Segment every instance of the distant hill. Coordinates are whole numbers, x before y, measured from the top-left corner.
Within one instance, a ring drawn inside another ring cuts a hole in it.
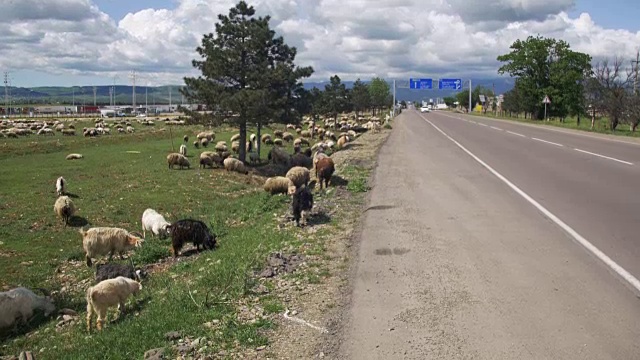
[[[15,104],[29,103],[34,104],[74,104],[79,105],[83,104],[92,105],[94,100],[93,86],[60,87],[51,86],[47,87],[34,87],[30,88],[16,87],[9,88],[12,101]],[[136,86],[136,104],[145,104],[145,91],[147,100],[149,104],[169,104],[169,93],[171,89],[171,104],[179,104],[183,100],[179,91],[182,86],[174,85],[152,87]],[[412,90],[404,88],[397,88],[396,95],[398,101],[416,101],[432,99],[453,95],[456,91],[424,90]],[[494,78],[492,79],[472,79],[473,86],[480,85],[491,88],[495,86],[495,93],[502,94],[513,88],[513,78]],[[132,104],[132,86],[122,85],[115,85],[116,104]],[[96,86],[96,104],[101,105],[108,105],[110,101],[110,86]],[[323,90],[328,82],[306,82],[303,87],[310,89],[316,87]],[[0,89],[0,106],[4,106],[4,89]],[[347,88],[352,88],[355,81],[343,81]],[[387,80],[391,85],[392,81]],[[362,81],[368,84],[369,81]]]

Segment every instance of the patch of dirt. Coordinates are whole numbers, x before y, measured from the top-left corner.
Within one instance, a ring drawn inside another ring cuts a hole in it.
[[[328,189],[314,190],[314,207],[308,219],[309,226],[295,230],[299,239],[303,241],[303,245],[293,250],[305,259],[295,271],[297,278],[291,279],[274,270],[271,262],[275,263],[279,271],[290,259],[283,259],[281,254],[275,257],[270,257],[268,264],[259,275],[259,288],[263,290],[270,287],[269,295],[279,298],[285,307],[285,312],[269,316],[278,326],[267,334],[271,342],[264,350],[249,349],[235,354],[237,358],[284,359],[298,359],[323,358],[330,352],[331,344],[340,323],[341,308],[348,289],[349,268],[352,256],[352,239],[367,201],[367,194],[355,194],[346,190],[346,180],[331,185]],[[374,170],[378,151],[392,130],[384,130],[378,133],[368,132],[360,136],[348,147],[331,155],[336,165],[336,172],[333,178],[340,177],[345,167],[351,165]],[[287,214],[277,215],[278,227],[296,228],[289,210]],[[326,250],[320,254],[316,254],[318,245]],[[310,283],[309,278],[319,279]]]

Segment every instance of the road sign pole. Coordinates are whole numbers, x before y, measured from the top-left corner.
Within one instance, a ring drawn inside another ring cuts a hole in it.
[[[394,78],[393,83],[393,113],[392,111],[393,117],[395,117],[396,101],[396,81]]]
[[[547,104],[545,101],[545,103],[544,106],[545,104],[544,117],[545,121],[547,121]]]
[[[468,111],[469,115],[471,113],[472,103],[472,81],[473,80],[469,79],[469,100]]]

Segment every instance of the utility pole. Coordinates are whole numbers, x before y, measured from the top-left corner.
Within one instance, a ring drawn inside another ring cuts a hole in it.
[[[93,86],[94,102],[94,106],[98,105],[97,104],[97,99],[96,101],[97,95],[97,87],[95,86]]]
[[[145,112],[148,116],[148,81],[145,86]]]
[[[469,100],[468,113],[470,114],[472,110],[472,81],[473,80],[469,79]]]
[[[8,73],[6,70],[4,73],[5,97],[5,114],[8,115],[9,115],[9,105],[8,86],[9,83],[8,78]]]
[[[634,89],[634,94],[638,95],[637,94],[638,86],[638,66],[640,62],[640,50],[638,50],[636,55],[636,59],[634,62],[632,59],[631,63],[634,64],[635,64],[635,70]]]
[[[171,85],[169,85],[169,111],[171,114],[172,106],[171,89]]]
[[[133,110],[132,110],[135,115],[136,111],[136,106],[135,89],[136,75],[135,70],[133,70],[130,75],[133,84],[132,93],[132,106]]]

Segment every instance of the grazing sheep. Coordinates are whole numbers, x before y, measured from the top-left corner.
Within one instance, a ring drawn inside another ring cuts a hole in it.
[[[197,140],[196,139],[193,143],[194,147],[197,149],[199,149],[200,145],[200,142]]]
[[[135,129],[131,126],[127,126],[126,128],[126,132],[129,133],[134,133]]]
[[[201,145],[206,148],[208,146],[209,142],[209,140],[205,138],[201,140]]]
[[[237,159],[233,158],[225,158],[223,162],[224,168],[228,171],[234,171],[243,174],[248,174],[248,171],[245,166],[243,162]]]
[[[286,177],[278,176],[276,177],[268,178],[265,182],[264,187],[263,187],[265,191],[273,195],[282,193],[292,195],[296,191],[296,187],[292,180]]]
[[[61,176],[56,181],[56,192],[58,196],[60,196],[64,195],[66,188],[65,190],[66,183],[65,179]]]
[[[294,150],[294,154],[300,153],[301,152],[301,148],[300,145],[294,145],[293,150]]]
[[[73,153],[66,156],[66,160],[70,160],[81,159],[83,158],[83,155],[81,154]]]
[[[311,131],[309,130],[304,130],[300,132],[301,137],[306,138],[311,138]]]
[[[96,282],[98,283],[105,280],[112,279],[116,278],[120,276],[128,278],[133,280],[140,281],[146,275],[143,270],[139,269],[136,270],[132,264],[107,263],[105,264],[96,264]]]
[[[168,235],[167,227],[171,224],[166,221],[164,217],[153,209],[149,208],[143,212],[141,221],[143,233],[143,237],[146,238],[146,231],[150,230],[154,236],[158,236],[162,238]]]
[[[284,132],[281,130],[274,130],[273,135],[277,138],[281,138],[282,140]]]
[[[232,143],[239,140],[240,138],[240,134],[238,133],[239,134],[235,134],[231,137],[230,142],[232,142]]]
[[[189,139],[188,135],[184,135],[183,137],[183,141],[186,143],[188,143]]]
[[[215,146],[215,150],[221,153],[224,152],[228,151],[228,148],[226,144],[222,142],[220,142]]]
[[[200,168],[204,169],[207,165],[208,166],[211,168],[213,168],[214,162],[212,158],[202,153],[200,156],[199,160]]]
[[[319,158],[315,165],[316,171],[316,177],[320,185],[321,190],[323,186],[323,180],[325,184],[325,188],[328,187],[332,176],[335,170],[335,166],[333,161],[330,157],[324,156],[326,157]]]
[[[337,144],[337,148],[339,149],[343,149],[349,141],[349,137],[347,136],[342,136],[338,139]]]
[[[70,197],[66,196],[61,196],[57,198],[57,199],[54,205],[54,211],[63,221],[65,227],[67,226],[68,222],[71,217],[75,212],[75,206],[73,202]]]
[[[200,157],[201,159],[205,156],[211,158],[212,161],[219,166],[223,166],[223,161],[224,159],[221,154],[220,154],[216,152],[206,151],[202,153],[201,153]]]
[[[231,146],[231,150],[235,153],[239,153],[239,149],[240,145],[239,141],[233,141]]]
[[[302,153],[295,153],[291,158],[291,165],[295,167],[298,167],[311,168],[313,165],[312,159],[308,156]]]
[[[277,146],[282,147],[284,144],[282,139],[275,139],[274,141],[273,139],[273,144]]]
[[[312,210],[313,204],[313,195],[307,186],[297,189],[293,195],[292,203],[292,207],[294,218],[296,222],[296,226],[300,226],[300,223],[302,219],[302,226],[306,225],[306,221],[307,213]]]
[[[190,164],[187,158],[181,154],[176,153],[172,153],[167,156],[167,160],[169,168],[169,169],[173,169],[174,164],[175,165],[179,165],[181,170],[185,167],[190,168]]]
[[[295,129],[295,126],[292,124],[287,124],[286,127],[288,129]]]
[[[294,140],[294,136],[290,133],[288,132],[284,132],[282,136],[282,139],[285,141],[289,142]]]
[[[107,312],[108,308],[118,305],[119,314],[124,315],[126,301],[130,295],[137,295],[143,286],[137,281],[121,276],[114,278],[102,281],[96,285],[88,288],[86,292],[87,310],[87,331],[91,332],[91,319],[94,312],[97,314],[97,329],[101,331],[107,316]]]
[[[201,139],[205,138],[210,142],[214,140],[215,138],[215,133],[213,132],[202,132],[196,135],[198,140],[203,140]]]
[[[256,152],[248,152],[250,162],[253,164],[261,162],[260,161],[260,157],[258,153]]]
[[[291,166],[290,165],[290,156],[286,151],[279,147],[273,147],[268,154],[268,160],[272,161],[274,165],[283,165],[287,167]]]
[[[33,316],[34,310],[43,310],[46,318],[56,310],[52,300],[44,290],[46,296],[38,296],[32,290],[22,287],[18,287],[4,292],[0,292],[0,329],[9,329],[20,323],[27,323],[29,319]]]
[[[308,185],[310,178],[310,172],[307,168],[299,166],[292,167],[287,173],[286,177],[292,180],[294,184],[297,188],[301,187],[303,185]]]
[[[64,129],[60,132],[64,135],[67,136],[75,136],[76,134],[75,129],[68,128],[70,129]]]
[[[257,139],[257,135],[253,133],[250,136],[249,140],[252,142],[255,142]]]
[[[216,244],[216,237],[215,233],[211,233],[206,224],[202,221],[189,219],[184,219],[176,221],[168,229],[172,239],[172,248],[173,256],[177,257],[179,252],[185,243],[190,242],[194,244],[198,253],[200,250],[200,245],[202,245],[204,249],[214,249]]]
[[[261,137],[261,142],[265,144],[272,141],[272,138],[270,134],[263,134]]]
[[[180,145],[179,149],[179,153],[184,156],[186,157],[187,155],[187,147],[183,144],[181,145]]]
[[[136,247],[140,247],[145,240],[132,234],[126,230],[120,228],[108,227],[96,227],[88,230],[80,229],[80,232],[83,238],[83,248],[85,252],[86,263],[90,268],[92,265],[92,258],[103,255],[109,254],[109,260],[110,262],[115,252],[119,253],[121,260],[123,257],[123,253]]]

